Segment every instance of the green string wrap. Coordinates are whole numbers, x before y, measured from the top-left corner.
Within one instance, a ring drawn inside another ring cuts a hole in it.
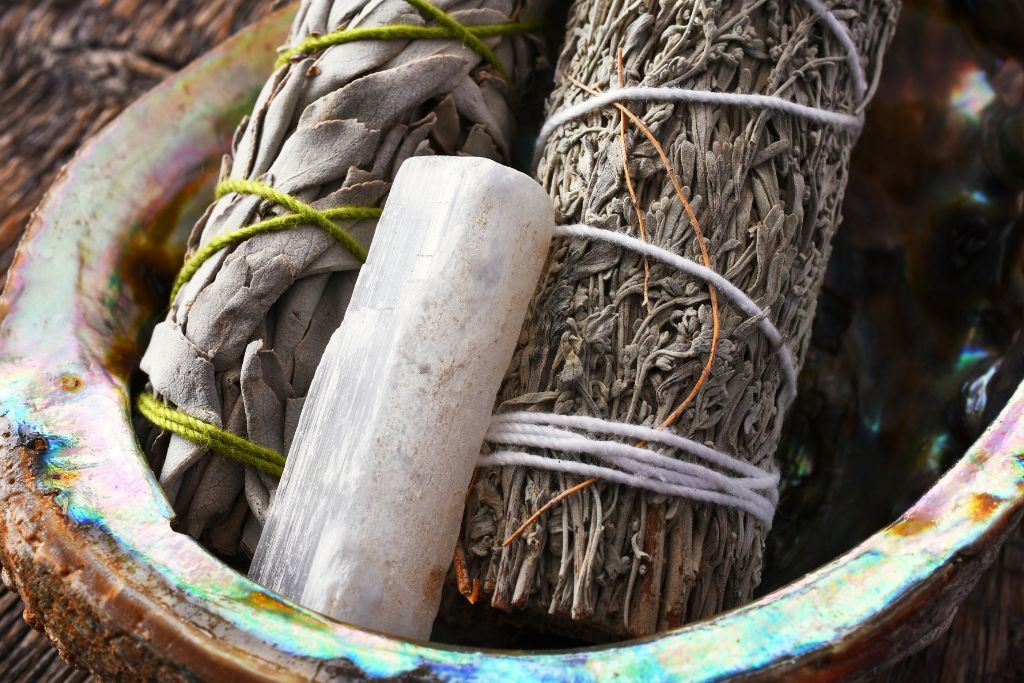
[[[494,52],[467,28],[447,13],[426,0],[405,0],[427,18],[432,19],[442,27],[448,29],[454,38],[459,40],[465,45],[476,52],[479,56],[490,63],[496,71],[506,82],[510,82],[510,76]]]
[[[541,22],[508,22],[488,25],[470,26],[463,25],[447,13],[426,0],[405,0],[427,18],[436,21],[440,26],[391,25],[372,27],[343,28],[322,36],[309,36],[298,45],[283,52],[275,62],[276,69],[290,62],[294,56],[319,51],[331,46],[364,40],[411,40],[452,39],[460,41],[492,65],[497,73],[506,81],[510,81],[510,76],[498,57],[481,39],[489,37],[524,34],[539,30],[543,26]]]
[[[258,180],[227,179],[217,184],[215,195],[217,200],[230,193],[257,196],[287,209],[290,213],[274,217],[216,236],[189,256],[175,279],[171,295],[172,305],[183,286],[190,280],[204,263],[221,250],[241,243],[256,235],[294,228],[306,224],[313,224],[324,230],[361,262],[365,262],[368,252],[348,231],[335,224],[339,220],[377,219],[381,216],[382,208],[345,206],[319,210]],[[508,72],[495,53],[483,42],[483,38],[526,34],[543,28],[542,22],[510,22],[473,26],[463,25],[446,12],[425,0],[404,0],[427,19],[436,22],[437,26],[393,25],[370,27],[343,28],[323,36],[309,36],[298,45],[281,53],[276,61],[275,69],[285,65],[298,55],[321,51],[331,46],[366,40],[458,40],[488,62],[509,85],[512,98],[517,97]],[[279,477],[283,472],[285,456],[271,449],[263,447],[168,405],[151,393],[142,393],[137,400],[138,411],[154,425],[203,447]]]
[[[137,405],[139,412],[156,426],[183,437],[198,445],[225,455],[244,464],[250,465],[279,477],[283,472],[285,457],[274,450],[256,445],[245,439],[162,403],[158,398],[148,393],[143,393],[138,397]]]
[[[230,193],[256,196],[283,207],[292,213],[274,217],[215,237],[188,258],[176,277],[170,298],[173,303],[181,289],[207,260],[222,249],[241,243],[255,235],[289,229],[305,224],[314,224],[329,234],[361,262],[365,262],[368,252],[348,231],[336,225],[335,220],[377,219],[382,215],[382,209],[374,207],[342,206],[324,210],[319,210],[258,180],[229,179],[219,182],[214,193],[217,200]],[[191,416],[180,410],[164,404],[154,394],[144,393],[139,396],[137,404],[139,412],[157,427],[178,435],[194,443],[277,476],[283,472],[285,457],[275,451],[252,443],[215,425]]]
[[[178,274],[172,287],[171,302],[175,300],[182,286],[187,283],[207,260],[224,248],[241,243],[258,234],[278,231],[309,223],[315,224],[336,240],[361,262],[365,262],[368,252],[348,231],[336,225],[335,220],[375,219],[380,217],[383,209],[372,207],[342,206],[324,210],[318,210],[292,196],[277,190],[264,183],[254,180],[228,180],[219,183],[216,188],[216,199],[232,192],[257,196],[286,208],[293,213],[267,219],[251,225],[214,237],[189,257]]]

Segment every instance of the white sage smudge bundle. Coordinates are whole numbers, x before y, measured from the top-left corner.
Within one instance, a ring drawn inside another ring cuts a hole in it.
[[[537,36],[516,34],[483,39],[502,67],[495,66],[458,40],[360,40],[295,57],[276,70],[263,89],[252,113],[238,128],[231,158],[226,156],[221,178],[258,180],[321,210],[343,205],[381,207],[400,164],[412,156],[439,154],[482,156],[505,162],[513,145],[514,116],[510,108],[510,92],[523,91],[535,70],[540,50]],[[263,234],[220,252],[204,264],[178,294],[166,319],[157,325],[142,365],[158,398],[177,409],[279,453],[287,453],[311,379],[330,336],[339,325],[352,292],[360,262],[319,227],[308,224],[295,229]],[[152,427],[145,436],[146,451],[178,516],[179,528],[226,557],[254,549],[277,484],[276,476],[211,451],[180,436]],[[304,0],[298,12],[287,46],[340,28],[434,24],[404,0]],[[214,203],[194,228],[190,250],[224,234],[288,210],[255,196],[230,193]],[[439,0],[435,5],[465,26],[502,24],[540,16],[543,0]],[[376,220],[340,222],[365,246],[370,246]]]
[[[502,544],[531,514],[584,477],[521,466],[481,469],[466,509],[463,540],[470,578],[481,581],[483,603],[509,612],[523,611],[532,625],[592,640],[644,635],[707,616],[749,600],[760,579],[766,525],[739,509],[669,497],[599,480],[565,499],[511,543]],[[847,178],[848,158],[857,132],[787,113],[756,107],[715,104],[629,102],[629,106],[663,146],[707,240],[711,267],[748,294],[773,322],[798,360],[803,357]],[[549,114],[591,97],[581,86],[607,91],[620,85],[615,56],[622,50],[625,86],[669,86],[704,91],[771,95],[814,108],[856,115],[867,102],[895,23],[899,0],[841,0],[831,3],[832,17],[846,26],[864,71],[858,79],[847,48],[807,0],[578,0],[572,6]],[[658,428],[696,384],[711,350],[714,322],[706,283],[650,260],[649,305],[645,305],[645,260],[620,246],[577,238],[557,240],[499,397],[498,412],[533,410],[594,417]],[[783,377],[777,354],[754,320],[723,299],[720,306],[720,342],[707,381],[670,429],[770,471],[784,416]],[[611,105],[562,125],[547,142],[537,174],[565,223],[583,223],[640,237],[640,226],[625,181],[618,112]],[[649,242],[701,263],[695,231],[653,145],[628,121],[627,158]],[[468,608],[453,591],[446,600],[446,613],[454,621]],[[567,452],[534,451],[549,456],[572,458]]]

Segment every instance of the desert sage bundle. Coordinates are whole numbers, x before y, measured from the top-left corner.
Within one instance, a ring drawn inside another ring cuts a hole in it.
[[[856,127],[833,125],[827,116],[854,123],[868,99],[898,12],[898,0],[839,0],[827,8],[816,0],[578,0],[573,4],[548,112],[555,115],[599,93],[623,86],[675,87],[697,92],[743,94],[747,98],[715,103],[630,101],[626,105],[664,149],[665,159],[641,129],[610,104],[559,124],[545,145],[537,174],[565,223],[579,223],[640,238],[699,263],[703,257],[699,223],[711,268],[748,295],[778,331],[793,358],[802,359],[840,207]],[[785,411],[784,371],[775,347],[760,331],[760,321],[722,299],[704,281],[607,241],[577,237],[556,241],[499,397],[498,413],[527,410],[669,429],[770,471]],[[551,630],[595,640],[644,635],[710,615],[748,600],[759,581],[767,523],[742,510],[598,480],[590,485],[571,472],[517,465],[481,469],[464,515],[464,540],[470,577],[480,581],[486,604],[502,610],[522,612]],[[583,485],[516,537],[513,532],[559,493]],[[564,452],[534,449],[534,455],[571,458]],[[446,608],[452,615],[461,605],[455,597]],[[678,192],[665,164],[679,180]]]
[[[513,143],[514,117],[509,102],[527,86],[539,55],[539,43],[523,17],[538,18],[542,2],[530,0],[440,0],[435,6],[420,0],[304,0],[279,63],[251,112],[238,128],[231,156],[224,159],[221,188],[226,190],[195,226],[189,245],[192,253],[244,227],[293,213],[286,205],[293,199],[318,212],[340,206],[380,207],[400,164],[411,156],[439,154],[468,155],[508,160]],[[161,404],[279,454],[287,452],[304,399],[325,346],[342,319],[363,256],[373,237],[375,219],[338,221],[352,244],[341,244],[321,226],[310,223],[256,235],[215,252],[182,285],[165,320],[157,325],[142,364],[160,404],[140,401],[140,408]],[[230,447],[211,448],[198,444],[187,424],[176,431],[153,427],[146,436],[146,449],[175,510],[182,530],[227,556],[254,549],[277,483],[276,474],[228,457]],[[488,26],[478,37],[458,32]]]

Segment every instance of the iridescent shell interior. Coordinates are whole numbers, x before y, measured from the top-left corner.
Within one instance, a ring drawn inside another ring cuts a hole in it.
[[[764,589],[770,590],[811,570],[854,545],[907,509],[966,451],[1003,406],[1024,375],[1020,330],[1024,318],[1021,195],[1024,157],[1021,65],[1000,49],[993,25],[994,3],[974,3],[968,16],[954,19],[939,13],[936,2],[912,2],[905,7],[862,138],[855,149],[843,215],[818,307],[811,350],[800,380],[800,396],[787,418],[786,435],[777,455],[784,469],[784,489],[777,525],[770,537],[770,559]]]

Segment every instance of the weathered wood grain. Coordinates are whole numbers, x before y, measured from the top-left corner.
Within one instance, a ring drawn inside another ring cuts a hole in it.
[[[16,245],[30,215],[61,166],[71,158],[82,142],[105,125],[139,95],[272,7],[272,0],[170,0],[162,2],[139,0],[8,0],[0,5],[0,160],[0,281],[2,285]],[[87,680],[88,673],[67,667],[44,635],[31,628],[22,617],[23,605],[15,594],[0,588],[0,681],[50,682]]]
[[[79,2],[16,0],[0,3],[0,159],[0,272],[7,270],[16,241],[55,172],[71,157],[82,141],[103,127],[133,99],[272,6],[272,1],[242,2],[238,0],[177,0],[170,2],[147,2],[143,0],[83,0]]]
[[[997,559],[963,603],[948,631],[935,642],[920,652],[904,660],[894,667],[872,679],[872,683],[914,683],[921,681],[940,683],[960,683],[965,682],[1006,683],[1024,681],[1024,603],[1024,525],[1010,534]]]

